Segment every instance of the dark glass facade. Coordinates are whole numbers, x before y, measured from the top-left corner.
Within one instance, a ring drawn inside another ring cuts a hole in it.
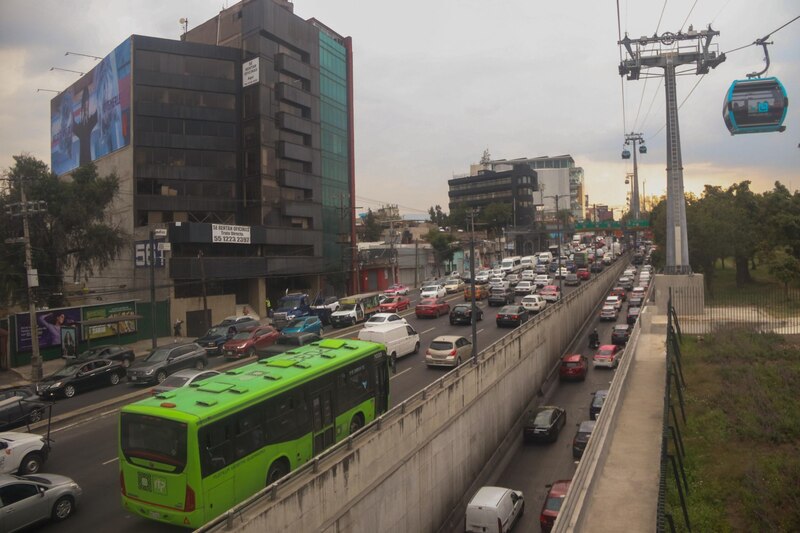
[[[517,226],[529,226],[533,224],[534,204],[533,193],[538,190],[537,173],[526,165],[515,165],[512,170],[500,172],[486,171],[475,176],[456,178],[448,180],[449,192],[449,206],[451,210],[458,207],[481,208],[493,203],[501,203],[511,205],[516,218],[512,225]]]

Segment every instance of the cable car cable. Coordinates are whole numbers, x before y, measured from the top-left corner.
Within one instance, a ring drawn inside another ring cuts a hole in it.
[[[762,44],[758,41],[765,41],[771,37],[775,33],[792,23],[799,19],[800,19],[800,15],[790,20],[781,26],[765,35],[764,37],[753,42],[722,53],[726,55],[743,49],[752,46]]]
[[[698,0],[695,0],[680,28],[678,33],[681,33],[696,5]]]

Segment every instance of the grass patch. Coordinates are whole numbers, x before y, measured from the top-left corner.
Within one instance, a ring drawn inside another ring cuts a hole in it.
[[[735,330],[712,336],[684,338],[682,363],[687,385],[685,391],[687,423],[680,427],[686,452],[684,463],[689,489],[686,495],[692,530],[716,532],[759,531],[782,532],[800,531],[800,401],[796,398],[800,385],[800,344],[777,335],[767,335]],[[679,531],[686,531],[675,481],[670,471],[667,481],[667,507]],[[677,409],[677,395],[672,395]]]
[[[753,282],[740,287],[736,286],[736,272],[733,260],[728,259],[723,269],[721,261],[717,261],[714,277],[710,289],[706,292],[707,300],[707,305],[718,306],[738,306],[753,305],[763,309],[775,317],[784,318],[800,315],[800,283],[791,283],[787,291],[783,284],[774,279],[769,273],[765,265],[758,265],[756,269],[749,269]]]

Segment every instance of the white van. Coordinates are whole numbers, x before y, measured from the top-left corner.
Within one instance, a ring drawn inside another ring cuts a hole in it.
[[[548,252],[541,252],[538,257],[539,264],[540,263],[550,264],[553,260],[553,256],[551,252],[547,251]]]
[[[393,364],[396,359],[405,355],[418,353],[420,345],[420,337],[413,327],[407,324],[399,323],[393,323],[373,327],[368,329],[362,329],[358,334],[359,340],[384,344],[387,350],[387,354],[391,357]]]
[[[510,531],[523,512],[524,508],[524,500],[522,492],[500,487],[485,486],[480,488],[467,505],[466,512],[465,531],[469,533],[476,533],[495,532],[504,533]]]

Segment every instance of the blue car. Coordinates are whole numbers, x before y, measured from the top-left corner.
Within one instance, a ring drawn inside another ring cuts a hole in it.
[[[318,316],[311,316],[307,317],[301,317],[293,320],[285,327],[280,331],[285,334],[290,333],[314,333],[322,335],[323,331],[323,325]]]

